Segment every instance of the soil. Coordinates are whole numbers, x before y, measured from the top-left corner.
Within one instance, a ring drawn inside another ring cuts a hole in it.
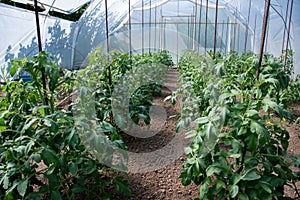
[[[113,200],[188,200],[199,198],[199,186],[192,183],[188,186],[182,186],[180,176],[182,165],[186,158],[184,154],[184,147],[188,145],[190,141],[184,139],[184,130],[178,133],[175,130],[177,117],[180,113],[180,102],[174,106],[168,101],[163,100],[170,95],[176,90],[177,74],[176,70],[172,69],[167,75],[165,85],[162,89],[162,95],[154,98],[154,104],[162,106],[166,113],[166,119],[163,126],[160,131],[150,137],[143,138],[137,137],[123,133],[122,136],[124,141],[128,148],[129,155],[128,172],[128,177],[132,194],[130,197],[123,196],[112,188]],[[285,121],[285,126],[290,134],[289,155],[300,155],[300,140],[298,136],[300,133],[300,124],[290,124]],[[300,116],[300,101],[292,104],[290,110],[296,118]],[[294,189],[285,187],[285,195],[296,200],[296,194]],[[141,120],[140,127],[148,128]],[[300,190],[300,181],[297,185],[298,190]],[[78,199],[84,199],[84,196],[80,195]],[[278,117],[274,116],[273,119],[279,121]],[[153,123],[154,126],[160,119],[156,122],[154,118]],[[150,153],[157,152],[153,155]]]
[[[285,128],[286,128],[290,135],[288,151],[289,156],[296,156],[300,155],[300,124],[294,124],[296,123],[291,124],[287,122],[285,124]],[[289,111],[293,113],[295,119],[298,119],[296,118],[300,117],[300,100],[297,102],[292,103],[289,109]],[[296,199],[297,195],[295,190],[293,188],[287,187],[285,189],[286,196],[291,197],[294,199]],[[296,185],[298,189],[299,191],[300,189],[300,183],[299,181]],[[296,170],[293,166],[292,169]]]
[[[182,169],[182,163],[186,160],[186,156],[184,154],[184,147],[183,147],[177,151],[177,156],[171,155],[168,150],[164,155],[164,156],[169,158],[166,163],[156,163],[153,169],[151,163],[146,164],[147,170],[140,170],[132,169],[138,166],[129,164],[129,171],[134,171],[128,173],[132,193],[131,197],[125,197],[115,192],[113,199],[116,200],[145,200],[151,199],[155,200],[164,199],[180,200],[185,199],[194,199],[199,197],[198,188],[195,184],[191,184],[188,186],[183,186],[179,177]],[[190,142],[184,139],[184,133],[182,132],[176,133],[175,126],[176,128],[177,117],[180,113],[180,104],[173,105],[168,101],[164,101],[165,98],[170,95],[176,90],[177,74],[175,70],[170,70],[166,78],[166,83],[162,90],[162,94],[158,97],[154,97],[154,105],[160,105],[165,109],[167,116],[164,126],[158,133],[151,137],[147,138],[139,138],[126,134],[122,134],[123,139],[129,150],[127,151],[139,154],[153,152],[160,150],[167,146],[180,134],[182,136],[181,140],[185,140],[184,143],[186,146]],[[139,126],[145,126],[142,122]],[[174,145],[170,147],[174,149]],[[150,162],[156,162],[155,160]],[[166,160],[161,161],[165,162]]]
[[[181,179],[179,177],[182,169],[182,165],[186,158],[182,150],[180,155],[167,164],[166,166],[140,173],[136,173],[136,171],[127,173],[130,181],[130,187],[132,191],[131,197],[126,197],[122,196],[116,192],[114,192],[113,200],[146,200],[150,199],[157,200],[163,199],[182,200],[189,200],[199,198],[199,187],[192,183],[188,186],[184,187],[181,183]],[[125,134],[122,135],[125,143],[128,147],[128,152],[143,153],[152,152],[161,149],[169,143],[178,134],[175,130],[176,124],[176,115],[180,114],[180,106],[178,105],[174,107],[170,102],[163,102],[164,98],[172,93],[176,87],[177,74],[175,70],[171,70],[167,79],[167,87],[163,88],[161,97],[156,97],[154,102],[162,105],[166,111],[168,117],[162,130],[152,137],[146,138],[139,138]],[[300,124],[289,124],[287,121],[285,125],[290,134],[289,155],[300,155],[300,140],[298,136],[300,133]],[[300,101],[291,105],[291,110],[295,117],[300,117]],[[285,190],[285,195],[294,199],[296,199],[296,194],[294,189],[286,187]],[[298,191],[300,188],[300,183],[297,183]],[[134,164],[131,168],[137,167]],[[276,116],[273,117],[276,121]]]

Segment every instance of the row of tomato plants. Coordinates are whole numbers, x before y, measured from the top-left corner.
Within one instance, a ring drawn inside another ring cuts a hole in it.
[[[73,110],[80,109],[80,101],[84,100],[85,91],[89,90],[95,100],[94,109],[96,113],[95,120],[97,128],[102,130],[111,143],[116,147],[127,150],[119,133],[119,129],[114,122],[111,105],[111,97],[114,87],[122,76],[131,69],[136,68],[141,64],[161,62],[167,65],[172,65],[171,59],[167,51],[139,56],[132,56],[114,51],[107,55],[103,54],[100,47],[89,55],[89,63],[87,67],[78,71],[61,70],[54,62],[51,56],[47,53],[43,52],[32,58],[17,59],[12,62],[11,75],[24,71],[30,74],[32,81],[14,80],[9,81],[1,89],[6,95],[0,99],[0,199],[40,199],[44,198],[59,199],[74,199],[79,194],[83,195],[88,199],[98,198],[103,199],[110,199],[112,196],[110,188],[114,188],[126,196],[131,194],[127,179],[115,170],[102,164],[97,159],[81,141]],[[150,93],[159,89],[154,85],[139,88],[132,97],[129,105],[131,117],[135,123],[142,119],[147,123],[151,123],[148,112],[152,102]],[[41,71],[45,72],[46,78],[46,91],[42,88]],[[67,105],[60,104],[62,100],[71,99]],[[89,119],[80,119],[84,121]]]
[[[256,73],[258,65],[258,56],[250,52],[240,55],[234,52],[227,55],[218,55],[215,59],[192,51],[186,51],[180,60],[178,68],[180,88],[173,96],[173,100],[180,96],[183,102],[181,119],[177,125],[177,130],[185,125],[189,127],[186,136],[193,139],[191,145],[184,150],[188,159],[184,162],[181,177],[183,185],[189,185],[192,181],[199,186],[199,199],[288,199],[284,194],[284,186],[293,187],[300,198],[299,192],[295,183],[300,180],[300,159],[288,153],[289,140],[290,136],[283,123],[295,123],[293,116],[288,110],[289,103],[300,99],[299,93],[300,87],[300,75],[291,82],[292,68],[292,60],[288,60],[288,66],[284,66],[282,58],[277,58],[271,55],[264,55],[260,75],[256,80]],[[291,170],[293,166],[298,167],[296,171]],[[197,125],[188,126],[192,123]],[[273,117],[277,116],[279,120]]]

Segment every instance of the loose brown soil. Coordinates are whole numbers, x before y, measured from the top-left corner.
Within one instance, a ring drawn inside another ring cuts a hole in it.
[[[188,186],[183,186],[179,177],[182,169],[182,165],[186,158],[182,150],[181,154],[174,159],[163,167],[152,167],[153,169],[146,172],[136,173],[136,171],[144,171],[141,169],[135,169],[142,166],[135,165],[131,165],[131,172],[128,173],[128,177],[130,181],[130,187],[133,194],[129,197],[123,196],[112,188],[113,200],[191,200],[199,197],[199,187],[192,183]],[[175,70],[171,70],[167,75],[167,86],[162,88],[162,96],[154,98],[154,103],[163,106],[167,115],[167,119],[162,130],[153,136],[148,138],[140,138],[128,135],[124,133],[122,136],[129,152],[139,154],[156,151],[162,149],[172,141],[176,136],[176,132],[175,129],[177,120],[176,116],[180,114],[180,105],[173,106],[169,101],[164,102],[164,98],[171,94],[176,88],[177,74]],[[300,124],[290,124],[286,121],[285,126],[290,134],[289,155],[300,155],[300,140],[298,136],[300,133]],[[300,117],[300,101],[291,105],[291,110],[295,117]],[[296,199],[296,194],[294,189],[286,187],[285,192],[286,196]],[[83,195],[79,195],[77,199],[85,199]],[[278,117],[274,116],[274,120],[279,121]],[[142,121],[139,126],[146,126]],[[298,190],[300,190],[300,183],[297,183]],[[172,155],[163,155],[165,156],[173,158]],[[185,141],[188,146],[189,141]],[[130,162],[135,162],[135,160]]]
[[[150,199],[157,200],[169,199],[176,200],[190,200],[199,197],[199,187],[192,183],[192,184],[186,187],[183,186],[179,177],[182,169],[182,164],[185,160],[185,155],[183,154],[165,167],[150,172],[142,173],[129,173],[130,185],[132,192],[132,197],[125,197],[115,192],[113,199],[118,200],[146,200]],[[176,118],[168,118],[162,131],[152,137],[144,139],[142,138],[137,138],[124,134],[123,137],[124,141],[128,147],[129,151],[137,153],[150,152],[161,148],[168,144],[175,135]],[[300,124],[290,124],[286,123],[286,127],[290,134],[289,155],[300,155],[300,140],[298,136],[300,133]],[[162,102],[165,97],[171,94],[170,90],[163,88],[162,93],[162,97],[158,97],[155,99],[156,103],[161,103],[167,112],[168,117],[176,115],[180,113],[180,108],[178,105],[174,107],[168,102]],[[290,106],[296,118],[300,116],[300,101]],[[285,190],[286,196],[296,199],[295,189],[286,187]],[[169,75],[173,85],[175,87],[177,75],[173,69]],[[297,185],[298,191],[300,188],[300,182]]]

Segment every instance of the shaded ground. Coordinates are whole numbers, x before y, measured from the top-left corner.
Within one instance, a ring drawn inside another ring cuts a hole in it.
[[[182,169],[182,163],[186,160],[182,148],[182,155],[168,163],[165,167],[156,169],[156,170],[144,173],[129,173],[130,185],[132,192],[132,197],[126,197],[116,194],[114,196],[114,200],[144,200],[153,199],[151,200],[168,199],[172,200],[193,199],[199,197],[198,188],[194,183],[186,187],[183,186],[179,177]],[[167,82],[166,87],[163,87],[161,97],[155,97],[154,104],[158,104],[163,106],[167,114],[167,119],[162,130],[153,137],[145,138],[138,138],[125,134],[122,135],[125,143],[128,147],[128,151],[138,153],[152,152],[161,149],[170,143],[170,142],[175,136],[177,134],[175,130],[177,120],[176,115],[180,115],[180,105],[173,106],[170,102],[164,102],[165,97],[171,94],[176,88],[177,73],[173,70],[167,75]],[[168,157],[173,155],[164,155]]]

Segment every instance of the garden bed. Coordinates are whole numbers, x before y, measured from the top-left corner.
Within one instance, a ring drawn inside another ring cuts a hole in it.
[[[169,199],[176,200],[189,200],[199,198],[199,191],[198,186],[194,184],[194,183],[188,186],[183,186],[179,177],[182,170],[182,165],[187,156],[183,155],[181,157],[163,168],[151,172],[135,174],[136,173],[129,173],[128,176],[130,180],[130,187],[132,190],[132,197],[126,197],[119,195],[115,190],[113,199],[120,200],[148,200],[146,199],[159,200]],[[164,130],[155,136],[148,139],[138,139],[127,135],[123,137],[125,142],[129,149],[129,151],[137,152],[144,152],[153,151],[166,145],[175,134],[176,120],[173,118],[167,121]],[[285,122],[285,126],[290,134],[289,146],[288,150],[289,154],[295,156],[300,154],[300,141],[299,137],[300,131],[300,124],[298,124]],[[170,90],[162,89],[162,97],[155,97],[156,102],[161,102],[169,116],[180,113],[180,109],[178,105],[175,107],[170,104],[170,102],[163,103],[163,98],[171,94]],[[290,109],[296,118],[300,116],[296,113],[300,113],[300,101],[299,101],[292,104]],[[285,195],[294,199],[297,197],[295,190],[286,186],[285,191]],[[274,116],[273,121],[281,121],[278,117]],[[300,181],[297,185],[297,188],[300,189]]]

